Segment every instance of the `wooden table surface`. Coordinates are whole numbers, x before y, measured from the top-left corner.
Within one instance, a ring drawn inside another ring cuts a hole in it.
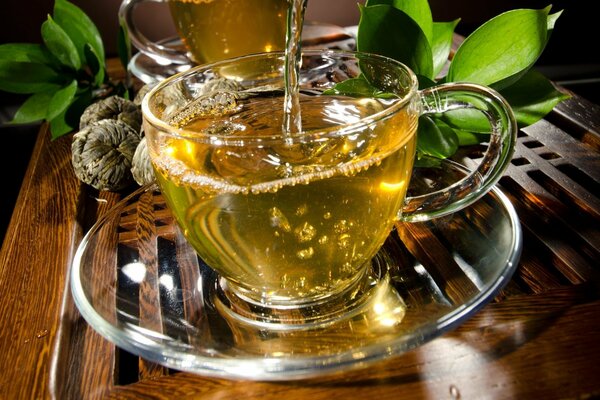
[[[328,399],[335,398],[422,399],[587,398],[600,396],[600,290],[600,107],[575,97],[559,105],[547,118],[520,132],[515,157],[499,186],[516,207],[523,229],[523,252],[517,271],[499,296],[457,329],[411,351],[365,369],[316,379],[275,383],[222,380],[169,370],[142,360],[116,348],[95,332],[79,315],[69,291],[69,271],[75,249],[94,221],[121,198],[116,193],[99,193],[75,179],[70,160],[71,135],[52,142],[47,127],[42,125],[0,254],[0,372],[0,399],[190,398],[213,399]]]

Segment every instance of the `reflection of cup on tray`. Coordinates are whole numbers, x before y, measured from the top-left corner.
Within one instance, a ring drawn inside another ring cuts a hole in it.
[[[303,56],[299,82],[302,126],[301,133],[282,133],[284,54],[278,53],[252,55],[195,68],[159,83],[144,99],[143,108],[149,151],[162,192],[185,236],[204,261],[221,275],[221,288],[243,318],[263,322],[285,322],[284,326],[301,326],[305,321],[330,322],[347,316],[368,292],[370,262],[398,220],[422,220],[460,210],[483,196],[500,177],[511,157],[516,133],[514,118],[506,103],[494,92],[478,85],[446,84],[418,92],[416,76],[406,66],[382,56],[330,51],[306,51]],[[419,116],[463,107],[476,107],[489,117],[493,130],[489,148],[478,168],[470,175],[446,189],[414,198],[405,198],[415,157],[417,123]],[[358,97],[322,92],[339,82],[356,78],[375,87],[378,97]]]
[[[187,64],[191,61],[201,64],[258,52],[282,51],[285,47],[286,25],[286,16],[289,0],[124,0],[119,11],[120,19],[125,23],[132,42],[139,50],[162,63]],[[179,35],[186,48],[186,51],[150,41],[136,28],[133,16],[135,8],[142,3],[151,1],[168,3],[172,19]]]

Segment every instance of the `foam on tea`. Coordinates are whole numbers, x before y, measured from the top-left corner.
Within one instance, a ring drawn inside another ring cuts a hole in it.
[[[416,142],[416,113],[411,106],[349,133],[339,128],[374,115],[391,106],[395,100],[386,100],[300,93],[303,132],[290,143],[281,139],[283,91],[266,92],[237,99],[234,108],[228,108],[224,115],[199,113],[197,118],[171,119],[185,122],[176,127],[199,133],[197,138],[171,136],[158,143],[162,148],[151,149],[160,186],[188,241],[208,264],[225,275],[238,290],[267,302],[318,298],[321,293],[331,294],[348,287],[349,282],[362,278],[364,262],[373,257],[389,233],[401,207],[412,168]],[[320,138],[310,137],[319,131]],[[311,139],[303,141],[302,134]]]
[[[179,35],[197,63],[205,63],[262,51],[267,52],[284,50],[286,34],[286,16],[288,5],[288,0],[169,0],[169,7]]]

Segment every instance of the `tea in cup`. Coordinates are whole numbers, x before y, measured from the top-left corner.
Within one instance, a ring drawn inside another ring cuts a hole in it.
[[[516,136],[515,120],[506,102],[492,90],[478,85],[448,84],[419,91],[416,76],[407,66],[385,57],[369,54],[323,50],[303,52],[299,78],[300,132],[287,132],[284,128],[284,53],[256,54],[197,67],[159,83],[145,98],[142,106],[150,156],[156,172],[158,184],[185,237],[201,258],[221,275],[221,288],[247,319],[263,322],[281,322],[275,315],[290,314],[284,326],[301,325],[308,317],[317,323],[345,317],[364,290],[372,260],[399,220],[422,220],[453,212],[475,202],[496,183],[510,160]],[[406,197],[415,159],[418,117],[462,107],[476,107],[489,117],[493,129],[488,150],[475,172],[444,190],[413,198]],[[371,97],[350,96],[330,90],[338,83],[361,76],[385,96]]]
[[[135,8],[141,3],[155,0],[126,0],[122,3],[119,13],[122,23],[126,26],[133,44],[142,52],[165,63],[187,64],[192,61],[201,64],[258,52],[282,51],[285,47],[288,0],[159,0],[159,2],[167,2],[175,28],[185,47],[187,52],[150,41],[136,27],[133,16]]]

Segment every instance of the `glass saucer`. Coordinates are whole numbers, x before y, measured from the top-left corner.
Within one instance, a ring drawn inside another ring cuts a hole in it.
[[[336,25],[309,21],[304,24],[302,39],[302,44],[303,48],[340,48],[348,50],[354,49],[354,32],[352,28],[347,29]],[[158,59],[142,52],[137,52],[131,59],[128,66],[130,72],[145,84],[153,84],[163,80],[177,73],[185,71],[194,65],[192,62],[188,63],[171,63],[163,59]],[[162,46],[179,50],[182,54],[185,53],[184,46],[180,38],[176,37],[171,37],[158,42],[158,44]]]
[[[305,378],[363,367],[414,348],[457,326],[490,301],[509,280],[517,265],[521,249],[521,229],[515,210],[505,195],[497,187],[464,211],[427,222],[397,224],[382,249],[372,262],[370,298],[349,317],[331,324],[291,330],[285,330],[249,323],[232,315],[224,304],[218,276],[200,259],[184,239],[156,186],[148,186],[138,190],[123,200],[95,224],[82,241],[75,255],[71,273],[71,287],[76,305],[87,322],[104,337],[119,347],[139,356],[171,368],[214,377],[262,380],[285,380]]]

